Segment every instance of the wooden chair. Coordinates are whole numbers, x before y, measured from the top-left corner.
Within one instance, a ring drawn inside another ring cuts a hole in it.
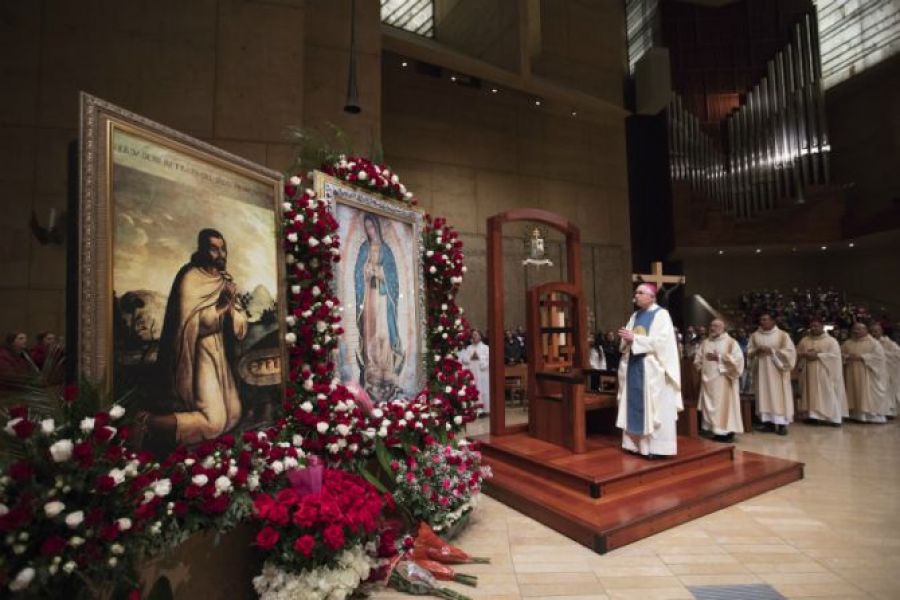
[[[524,405],[527,400],[526,390],[527,372],[527,363],[518,363],[513,365],[505,365],[505,397],[509,400],[510,404]]]

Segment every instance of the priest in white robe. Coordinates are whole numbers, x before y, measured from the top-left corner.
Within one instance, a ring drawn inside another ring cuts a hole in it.
[[[743,353],[737,341],[726,333],[724,322],[720,319],[714,319],[709,325],[709,336],[700,343],[694,358],[694,364],[701,376],[701,382],[698,408],[702,415],[702,429],[712,433],[716,441],[729,442],[733,441],[735,433],[742,433],[744,430],[741,413],[739,381],[744,369],[744,360]]]
[[[794,403],[790,375],[796,363],[796,348],[788,333],[777,327],[774,320],[770,314],[761,314],[759,320],[759,329],[752,334],[748,346],[748,356],[751,362],[757,414],[762,423],[761,431],[773,431],[781,435],[787,435],[787,426],[793,421],[794,411]]]
[[[876,323],[871,328],[871,334],[882,346],[885,352],[888,375],[888,383],[887,392],[888,396],[887,417],[892,418],[896,417],[900,408],[900,346],[890,338],[884,334],[882,326]]]
[[[637,287],[634,297],[638,310],[632,315],[627,325],[617,331],[621,341],[622,354],[619,366],[619,378],[617,426],[623,430],[623,449],[649,457],[677,455],[677,435],[676,431],[677,413],[683,409],[681,394],[680,364],[674,327],[669,312],[656,304],[656,288],[651,284],[643,283]]]
[[[471,344],[459,352],[459,358],[463,365],[472,372],[482,405],[481,414],[486,415],[490,413],[490,388],[489,365],[489,348],[483,341],[479,330],[472,330]]]
[[[848,417],[848,407],[843,374],[843,368],[840,343],[825,331],[821,320],[814,319],[810,322],[808,334],[802,338],[797,347],[800,395],[797,411],[806,414],[812,421],[825,423],[835,426],[841,426],[843,418]]]
[[[863,322],[855,322],[851,329],[851,337],[842,346],[845,368],[845,380],[850,418],[863,423],[885,423],[888,407],[887,384],[888,377],[884,347],[868,333],[868,327]]]

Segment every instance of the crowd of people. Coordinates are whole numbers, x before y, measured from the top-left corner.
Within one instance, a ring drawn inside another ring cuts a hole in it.
[[[27,333],[21,332],[11,332],[5,335],[4,343],[0,348],[0,379],[12,375],[23,373],[40,371],[44,366],[49,356],[53,354],[61,354],[62,350],[61,340],[52,332],[42,332],[37,335],[35,343],[30,345]]]
[[[892,337],[894,327],[886,311],[882,308],[874,313],[865,305],[848,301],[845,295],[831,287],[825,288],[818,287],[814,289],[794,289],[787,293],[776,290],[746,291],[740,294],[737,305],[742,326],[752,328],[764,312],[773,315],[779,327],[789,333],[796,342],[800,339],[812,319],[820,319],[824,323],[833,327],[838,338],[843,341],[849,338],[852,325],[857,322],[879,323],[888,335]]]

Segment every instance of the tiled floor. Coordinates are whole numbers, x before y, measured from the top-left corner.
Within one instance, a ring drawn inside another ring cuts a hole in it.
[[[479,575],[478,588],[449,585],[474,598],[501,600],[549,598],[560,600],[642,599],[693,599],[686,586],[768,583],[787,598],[900,599],[900,423],[884,425],[845,425],[842,429],[793,425],[787,437],[758,433],[739,437],[739,448],[806,462],[805,479],[601,556],[490,498],[484,498],[469,527],[456,542],[472,554],[491,556],[492,564],[461,566],[458,571]],[[409,597],[388,590],[375,594],[377,600]],[[469,433],[485,432],[488,423],[482,418]]]

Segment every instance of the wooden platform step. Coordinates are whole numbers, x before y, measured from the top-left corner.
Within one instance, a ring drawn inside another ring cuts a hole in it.
[[[603,553],[797,480],[803,478],[803,464],[728,448],[728,460],[722,460],[718,453],[696,460],[666,466],[647,463],[655,468],[625,479],[631,483],[626,487],[610,488],[608,494],[595,499],[578,487],[546,476],[547,470],[526,466],[516,457],[510,458],[496,451],[497,444],[492,444],[493,454],[485,454],[485,462],[492,467],[495,476],[484,485],[486,493],[599,553]]]
[[[491,459],[500,460],[580,493],[586,494],[593,498],[603,497],[695,469],[715,464],[731,464],[735,446],[698,439],[679,438],[679,456],[653,461],[623,453],[620,436],[596,435],[587,438],[588,453],[575,454],[562,447],[532,437],[525,433],[492,438],[488,435],[474,437],[480,443],[482,452],[490,464]]]

